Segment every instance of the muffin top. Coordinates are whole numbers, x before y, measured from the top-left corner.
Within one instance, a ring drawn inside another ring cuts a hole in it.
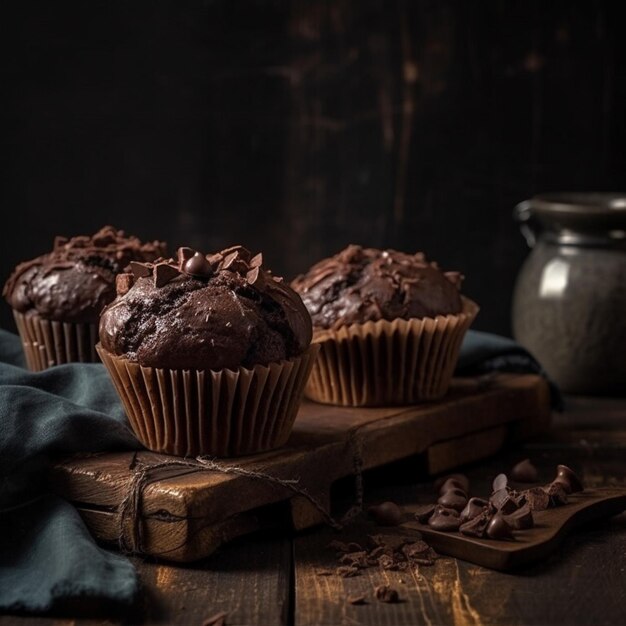
[[[442,272],[434,262],[428,262],[423,253],[407,254],[393,250],[382,250],[351,245],[338,254],[317,263],[306,273],[297,277],[292,283],[292,287],[300,294],[312,318],[314,327],[324,329],[336,329],[344,325],[370,321],[432,317],[462,312],[462,303],[459,291],[463,276],[457,272]]]
[[[233,369],[278,361],[299,355],[309,346],[312,335],[311,319],[301,299],[283,280],[262,267],[263,259],[260,253],[254,256],[242,246],[234,246],[218,253],[206,256],[189,248],[179,248],[176,261],[172,259],[155,263],[131,263],[132,273],[118,276],[118,297],[102,314],[100,322],[100,338],[102,346],[109,352],[150,367],[177,369]]]
[[[167,253],[164,242],[142,243],[138,238],[125,235],[124,231],[106,225],[92,236],[56,237],[52,252],[20,264],[14,270],[5,285],[2,293],[12,308],[22,313],[33,312],[46,319],[67,322],[96,323],[103,308],[116,297],[115,278],[132,261],[151,261]]]

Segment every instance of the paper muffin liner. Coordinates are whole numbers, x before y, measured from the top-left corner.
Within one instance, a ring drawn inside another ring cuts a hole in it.
[[[28,368],[32,371],[41,371],[55,365],[73,362],[98,362],[98,358],[95,348],[98,338],[98,324],[63,322],[47,320],[35,314],[23,314],[14,310],[13,312],[25,355]]]
[[[145,367],[120,356],[112,355],[98,344],[96,348],[113,381],[137,437],[149,450],[180,456],[208,455],[222,457],[235,457],[269,450],[283,445],[290,435],[303,394],[304,387],[319,348],[312,344],[301,356],[265,365],[258,365],[249,369],[241,367],[235,370],[181,370]]]
[[[314,333],[313,342],[321,346],[305,390],[305,395],[316,402],[345,406],[372,406],[405,405],[440,398],[447,392],[457,361],[463,337],[480,309],[468,298],[463,298],[462,313],[431,318],[385,320],[348,325],[335,330],[322,330]]]

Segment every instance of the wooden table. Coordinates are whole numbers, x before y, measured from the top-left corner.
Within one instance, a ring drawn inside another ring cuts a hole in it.
[[[282,529],[244,538],[221,549],[214,557],[188,568],[134,559],[145,590],[133,614],[113,621],[90,617],[98,607],[84,607],[82,618],[75,619],[75,608],[52,618],[0,616],[0,626],[52,626],[122,624],[142,624],[201,625],[205,619],[220,611],[228,611],[228,625],[283,624],[309,625],[414,624],[469,626],[488,625],[626,624],[626,513],[575,531],[551,558],[512,574],[497,573],[453,558],[441,558],[431,567],[422,566],[414,572],[384,572],[372,567],[353,579],[318,575],[319,570],[336,568],[335,554],[326,547],[335,532],[323,527],[292,537]],[[626,400],[570,398],[565,414],[557,415],[551,435],[466,469],[476,492],[488,492],[488,478],[511,467],[512,462],[529,455],[548,479],[555,464],[564,462],[578,470],[587,486],[626,485]],[[420,458],[414,458],[365,474],[366,500],[373,502],[389,498],[401,503],[430,500],[431,482],[420,482]],[[353,606],[346,601],[346,596],[364,592],[371,598],[375,585],[392,584],[400,591],[401,604],[383,604],[374,600],[363,606]],[[349,505],[352,486],[348,480],[337,488]]]

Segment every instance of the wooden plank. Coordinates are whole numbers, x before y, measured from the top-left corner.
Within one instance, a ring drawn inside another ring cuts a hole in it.
[[[456,379],[450,394],[442,401],[418,406],[365,409],[344,408],[305,402],[301,408],[290,442],[281,450],[223,462],[283,479],[298,479],[298,488],[304,489],[328,511],[332,483],[353,473],[357,456],[364,470],[433,449],[430,459],[433,472],[493,454],[514,430],[518,435],[520,423],[532,422],[534,433],[539,423],[546,429],[550,421],[549,394],[545,380],[533,375],[500,375],[473,379]],[[265,480],[253,480],[245,476],[175,467],[161,469],[151,477],[141,500],[141,514],[143,521],[144,552],[177,561],[188,561],[205,556],[233,537],[263,526],[265,521],[255,514],[260,508],[293,498],[293,491]],[[120,532],[116,509],[128,491],[128,486],[138,464],[150,465],[171,458],[147,452],[76,456],[65,460],[56,466],[52,479],[57,491],[80,506],[86,521],[96,536],[106,540],[116,539]],[[291,502],[292,524],[298,530],[320,522],[324,515],[306,499],[299,496]]]
[[[140,623],[144,626],[162,625],[175,626],[201,626],[204,620],[222,610],[228,613],[228,624],[288,624],[289,611],[291,548],[290,539],[277,536],[256,537],[253,541],[232,543],[210,559],[184,568],[147,561],[135,557],[131,559],[138,571],[142,586],[142,592],[137,606],[122,620],[91,619],[88,612],[79,602],[67,608],[56,618],[12,615],[0,617],[0,626],[69,626],[79,623],[83,626],[102,626],[120,623]],[[83,615],[83,620],[67,619],[62,614],[73,616]]]

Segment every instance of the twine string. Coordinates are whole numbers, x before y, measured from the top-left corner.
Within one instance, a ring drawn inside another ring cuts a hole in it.
[[[247,469],[239,466],[223,464],[207,457],[198,457],[194,460],[180,459],[171,459],[151,464],[144,464],[135,455],[130,465],[134,470],[127,488],[127,492],[120,504],[118,510],[118,541],[121,550],[128,553],[143,553],[143,528],[141,510],[141,505],[144,491],[149,484],[158,478],[153,475],[160,470],[179,468],[191,469],[195,471],[207,471],[230,475],[237,475],[269,484],[285,489],[296,495],[304,497],[322,516],[325,522],[330,526],[338,530],[342,528],[342,524],[336,520],[323,506],[318,499],[313,496],[304,488],[298,487],[299,479],[283,479],[263,472]]]

